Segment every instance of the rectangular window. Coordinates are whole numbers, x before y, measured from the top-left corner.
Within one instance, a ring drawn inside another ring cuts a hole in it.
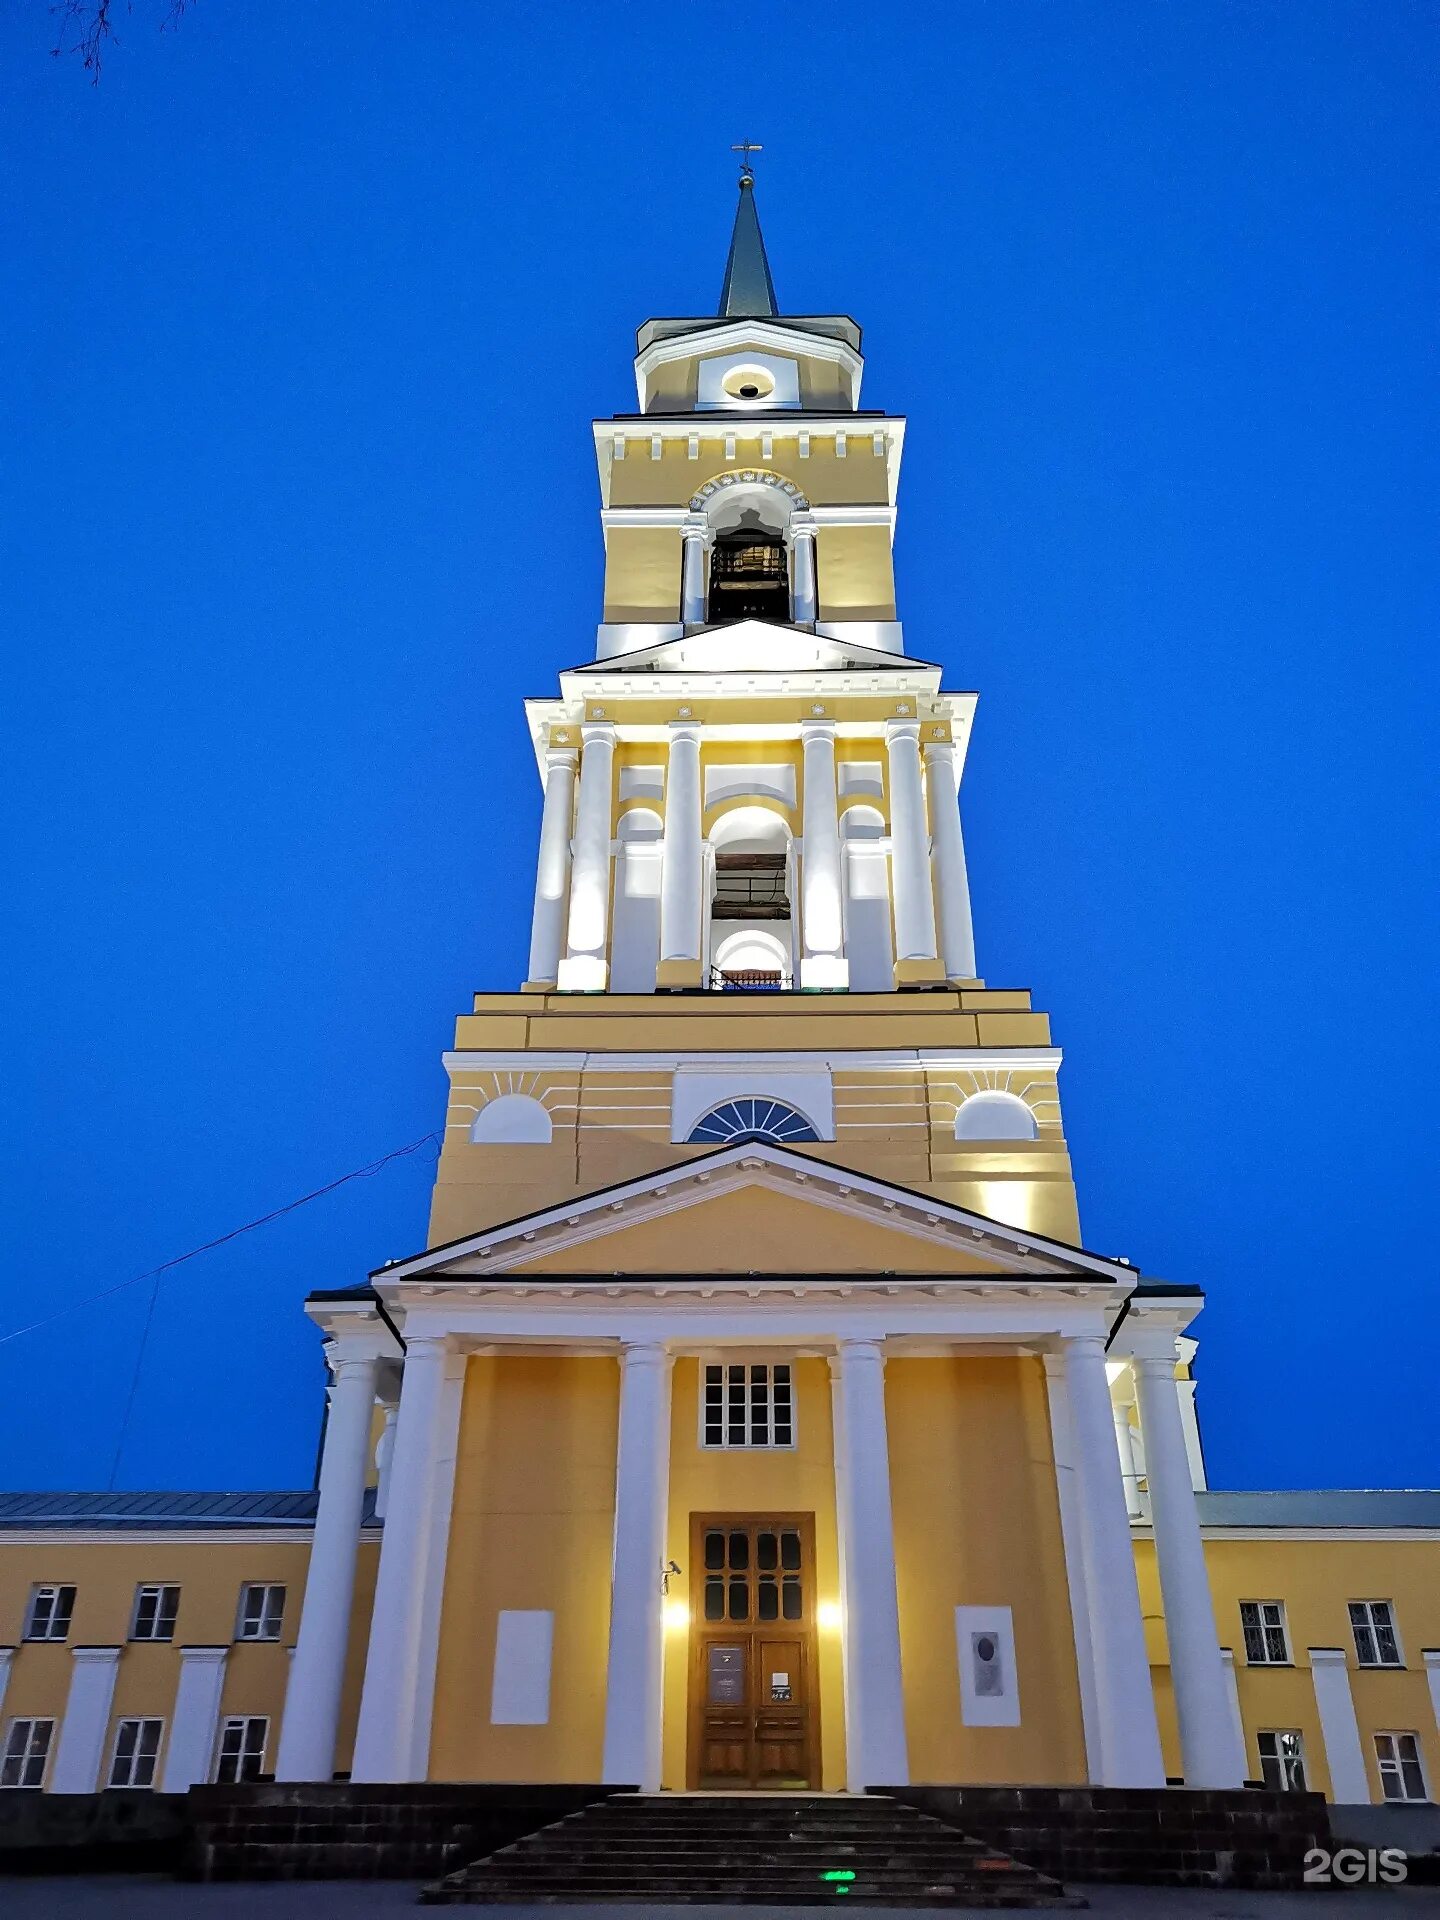
[[[1264,1786],[1275,1790],[1300,1792],[1307,1790],[1302,1737],[1298,1731],[1288,1730],[1260,1731],[1257,1737]]]
[[[701,1416],[701,1441],[705,1448],[789,1448],[794,1446],[794,1410],[790,1364],[711,1364],[704,1365]]]
[[[236,1632],[236,1640],[279,1641],[281,1634],[286,1594],[284,1585],[246,1584],[241,1590]]]
[[[1241,1602],[1240,1612],[1247,1664],[1289,1665],[1290,1660],[1283,1603],[1277,1601]]]
[[[8,1729],[3,1750],[0,1754],[0,1788],[42,1788],[55,1724],[52,1719],[13,1719]]]
[[[1383,1796],[1386,1801],[1425,1801],[1428,1797],[1420,1759],[1417,1736],[1411,1732],[1380,1732],[1375,1735],[1375,1745]]]
[[[1358,1664],[1363,1667],[1402,1667],[1403,1662],[1394,1621],[1392,1604],[1387,1601],[1349,1602],[1349,1615],[1353,1633]]]
[[[24,1634],[26,1641],[63,1641],[69,1633],[76,1593],[75,1585],[38,1584],[32,1587]]]
[[[260,1716],[232,1716],[224,1719],[221,1726],[214,1778],[217,1783],[230,1784],[252,1781],[264,1771],[265,1753],[268,1736],[268,1718]]]
[[[110,1787],[148,1788],[153,1786],[164,1721],[158,1718],[125,1718],[118,1722],[108,1783]]]
[[[131,1641],[169,1641],[173,1639],[180,1596],[180,1586],[165,1584],[143,1584],[137,1587],[130,1636]]]

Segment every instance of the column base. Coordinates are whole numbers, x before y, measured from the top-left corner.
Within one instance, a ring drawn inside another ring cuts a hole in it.
[[[703,986],[703,972],[700,960],[674,959],[660,961],[657,966],[656,981],[656,991],[697,990]]]
[[[559,964],[557,990],[563,992],[604,992],[607,983],[608,967],[606,961],[599,956],[575,956],[562,959]]]
[[[557,991],[557,980],[549,981],[527,981],[522,984],[520,991],[527,994],[545,994]]]
[[[831,954],[803,957],[800,966],[800,986],[805,990],[828,991],[848,991],[848,960]]]
[[[897,960],[894,964],[894,980],[897,989],[945,986],[946,978],[942,962],[936,957]]]

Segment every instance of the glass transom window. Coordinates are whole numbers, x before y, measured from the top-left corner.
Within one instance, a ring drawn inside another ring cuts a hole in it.
[[[706,1363],[702,1369],[701,1442],[705,1448],[787,1448],[794,1446],[794,1407],[791,1368],[788,1363]]]
[[[784,1102],[764,1096],[732,1099],[716,1106],[696,1123],[688,1137],[688,1143],[724,1144],[744,1137],[759,1137],[783,1143],[816,1142],[819,1136],[804,1115]]]

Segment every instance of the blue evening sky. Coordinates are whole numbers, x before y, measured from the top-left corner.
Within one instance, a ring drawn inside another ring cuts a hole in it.
[[[0,542],[7,663],[4,1332],[55,1312],[429,1132],[443,1115],[442,1051],[471,991],[522,979],[540,795],[519,706],[592,649],[602,567],[590,417],[632,407],[633,328],[646,318],[713,308],[733,209],[732,140],[761,139],[759,202],[782,306],[853,313],[867,330],[866,401],[910,415],[897,557],[909,647],[982,696],[964,792],[982,973],[1053,1013],[1086,1243],[1207,1291],[1201,1404],[1213,1481],[1234,1486],[1435,1485],[1436,673],[1435,5],[1395,1],[792,5],[730,15],[700,7],[194,0],[177,32],[155,31],[164,0],[137,0],[99,85],[47,54],[54,27],[43,0],[0,6],[4,187]],[[299,1302],[424,1244],[429,1159],[414,1158],[180,1269],[162,1290],[117,1477],[120,1486],[308,1485],[322,1400],[319,1342]],[[91,1487],[110,1475],[148,1295],[138,1287],[0,1347],[6,1485]]]

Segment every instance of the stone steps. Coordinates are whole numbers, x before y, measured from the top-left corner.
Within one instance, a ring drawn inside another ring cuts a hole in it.
[[[1055,1882],[929,1815],[882,1797],[621,1794],[600,1802],[444,1877],[420,1896],[428,1904],[619,1902],[821,1905],[844,1895],[853,1903],[881,1906],[1075,1907],[1085,1905]]]

